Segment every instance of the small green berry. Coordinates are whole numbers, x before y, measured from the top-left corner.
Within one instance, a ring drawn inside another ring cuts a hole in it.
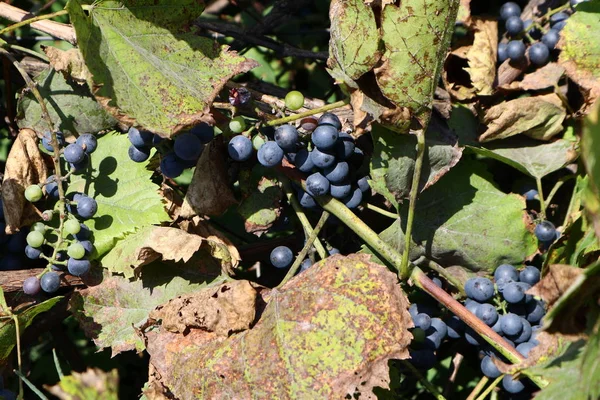
[[[29,201],[33,203],[38,201],[42,198],[43,194],[42,189],[37,185],[30,185],[25,191],[25,198]]]
[[[285,100],[285,104],[288,109],[293,110],[297,110],[301,108],[304,104],[304,97],[302,93],[298,91],[291,91],[286,95]]]
[[[229,122],[229,127],[231,131],[238,134],[243,132],[244,131],[246,127],[246,123],[245,119],[241,116],[238,116],[234,118]]]

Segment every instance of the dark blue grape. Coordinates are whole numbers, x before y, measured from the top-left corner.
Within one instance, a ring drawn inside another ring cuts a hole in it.
[[[37,277],[33,276],[24,280],[23,285],[23,292],[28,295],[33,296],[37,295],[40,291],[41,290],[40,281]]]
[[[431,321],[431,329],[435,330],[435,331],[441,338],[442,339],[446,337],[448,332],[448,328],[445,322],[443,321],[439,318],[432,318]]]
[[[184,133],[179,135],[175,138],[174,147],[174,151],[177,157],[178,157],[182,160],[189,161],[196,161],[200,156],[203,150],[203,146],[198,137],[189,132]]]
[[[410,349],[409,352],[411,358],[410,362],[417,368],[425,370],[433,368],[436,364],[437,360],[433,350],[429,349]]]
[[[553,14],[550,18],[550,22],[551,28],[559,31],[563,29],[567,22],[568,17],[569,19],[569,15],[565,12],[560,12]]]
[[[306,259],[301,263],[300,268],[300,272],[303,272],[308,269],[313,265],[312,261],[310,259]]]
[[[538,198],[539,194],[537,190],[535,189],[530,189],[522,193],[522,194],[525,198],[528,201],[532,201]]]
[[[341,161],[336,164],[328,168],[325,168],[323,172],[326,178],[332,183],[337,184],[341,183],[346,180],[349,174],[350,170],[349,164],[345,161]]]
[[[306,185],[308,193],[316,197],[325,195],[329,193],[330,188],[330,184],[328,180],[320,173],[312,173],[306,180]]]
[[[67,267],[70,274],[76,276],[81,276],[90,271],[91,265],[90,261],[86,259],[79,259],[69,258],[67,262]]]
[[[471,313],[476,314],[477,310],[481,304],[481,303],[471,299],[467,299],[464,304],[466,309],[470,311]]]
[[[60,279],[59,275],[55,272],[47,272],[43,274],[40,280],[40,285],[43,291],[47,293],[53,293],[57,291],[60,285]]]
[[[475,300],[479,302],[484,302],[489,300],[493,297],[494,293],[494,286],[490,279],[479,277],[469,279],[465,285],[465,291],[468,297]]]
[[[558,43],[560,39],[560,34],[558,30],[554,29],[550,29],[547,33],[542,36],[542,43],[543,43],[551,50],[555,48]]]
[[[310,153],[311,160],[315,166],[322,169],[327,168],[331,166],[335,163],[335,156],[331,154],[324,152],[320,151],[318,148],[314,148]]]
[[[512,313],[508,313],[500,317],[502,332],[506,335],[511,336],[515,336],[520,334],[523,329],[523,323],[521,318],[517,315]]]
[[[152,145],[153,137],[154,135],[150,132],[142,130],[138,130],[136,127],[131,127],[128,131],[128,138],[131,144],[139,148],[144,147],[148,147]]]
[[[529,51],[529,58],[532,63],[539,66],[544,65],[549,61],[550,52],[548,47],[544,43],[538,42],[530,46]]]
[[[511,17],[514,16],[520,16],[521,12],[521,8],[520,7],[517,3],[513,2],[507,2],[502,5],[502,6],[500,10],[500,16],[502,20],[506,20]]]
[[[296,154],[295,160],[295,164],[296,168],[302,172],[307,173],[311,172],[315,166],[312,160],[311,153],[309,153],[307,149],[304,148],[299,150]]]
[[[268,141],[261,146],[257,154],[258,160],[260,164],[266,167],[273,167],[280,164],[283,159],[284,153],[282,149],[273,141]]]
[[[416,315],[420,313],[424,313],[431,316],[435,315],[438,313],[436,308],[431,306],[431,305],[423,303],[413,303],[409,308],[409,313],[413,319],[414,319]]]
[[[427,336],[425,337],[424,344],[426,348],[433,350],[437,350],[440,346],[442,342],[443,338],[441,335],[431,328],[427,330]]]
[[[519,278],[520,282],[523,282],[533,286],[534,285],[539,282],[540,278],[540,273],[539,269],[534,266],[528,265],[519,274]]]
[[[531,287],[531,285],[527,283],[523,282],[517,282],[517,285],[521,287],[523,291],[524,292],[528,291]],[[534,297],[530,294],[525,294],[525,302],[528,302],[532,300],[533,298]]]
[[[290,152],[296,151],[296,149],[299,137],[297,129],[293,125],[288,124],[282,125],[275,129],[274,139],[278,146],[285,151]]]
[[[85,170],[86,170],[89,165],[89,161],[90,159],[88,155],[84,153],[85,155],[82,161],[78,163],[70,163],[70,168],[75,171],[77,172],[81,172]]]
[[[486,303],[479,306],[476,311],[476,316],[484,322],[487,326],[493,326],[498,320],[498,314],[494,306]]]
[[[524,58],[526,49],[525,44],[520,40],[510,40],[507,46],[507,54],[509,59],[516,61],[522,60]]]
[[[169,178],[176,178],[181,175],[185,167],[181,162],[175,155],[173,152],[168,152],[162,159],[160,164],[160,168],[163,175]]]
[[[298,200],[300,204],[303,208],[305,208],[309,209],[317,207],[317,204],[313,197],[309,194],[303,191],[304,190],[299,190],[298,193]]]
[[[208,144],[214,137],[214,127],[211,126],[205,123],[201,123],[197,125],[190,129],[190,132],[198,138],[202,144]]]
[[[471,328],[471,327],[467,326],[465,330],[464,335],[465,338],[468,343],[474,346],[479,346],[483,341],[483,340],[478,333]]]
[[[365,158],[364,153],[360,148],[357,147],[356,146],[352,155],[349,160],[350,163],[358,168],[362,166],[364,159]]]
[[[545,310],[543,302],[537,300],[533,300],[526,303],[526,308],[527,314],[526,318],[529,322],[534,324],[539,323],[545,314]]]
[[[524,390],[524,385],[520,380],[516,380],[512,378],[513,377],[509,375],[505,375],[502,380],[502,385],[504,389],[508,392],[514,394],[519,393]]]
[[[293,263],[293,253],[289,247],[283,246],[278,246],[271,251],[270,258],[271,263],[274,267],[282,269],[287,268]]]
[[[39,258],[42,253],[42,252],[40,249],[31,247],[32,246],[27,245],[25,248],[25,254],[29,259],[33,259],[34,260]]]
[[[521,354],[526,358],[528,357],[529,353],[536,345],[530,342],[525,342],[518,344],[516,347],[517,351]]]
[[[506,278],[501,278],[496,281],[496,286],[499,293],[503,293],[505,288],[507,284],[514,282],[512,279]]]
[[[92,153],[96,150],[97,146],[97,140],[95,136],[91,134],[87,133],[79,136],[76,140],[76,144],[77,144],[83,148],[85,148],[84,150],[87,154],[91,154]]]
[[[509,339],[510,339],[516,344],[518,344],[526,342],[531,338],[532,332],[531,324],[525,319],[521,317],[520,316],[520,321],[522,325],[522,329],[520,333],[516,335],[507,335]]]
[[[524,288],[516,282],[507,283],[502,292],[503,298],[509,303],[515,304],[520,302],[524,300],[525,298]]]
[[[53,152],[53,148],[51,145],[51,138],[52,136],[50,132],[45,132],[42,139],[42,143],[45,149],[50,152]],[[56,137],[60,148],[66,144],[65,136],[61,131],[56,131]]]
[[[507,264],[503,264],[498,266],[494,272],[494,280],[497,281],[503,278],[509,279],[515,281],[519,281],[519,273],[513,265]]]
[[[89,228],[85,224],[81,223],[80,226],[80,231],[76,234],[74,236],[78,241],[82,241],[87,240],[91,237],[91,232]]]
[[[354,209],[358,207],[361,203],[363,198],[362,191],[358,188],[356,188],[351,194],[340,200],[350,209]]]
[[[145,161],[150,157],[150,153],[151,149],[148,147],[137,147],[131,144],[128,150],[128,155],[131,160],[135,162],[140,163]]]
[[[500,317],[499,317],[495,324],[491,327],[493,331],[499,334],[499,335],[503,335],[503,332],[501,328],[501,324]]]
[[[326,151],[330,150],[334,148],[338,139],[339,135],[338,129],[331,125],[319,125],[312,133],[311,138],[312,142],[318,149],[322,151]]]
[[[456,316],[453,316],[445,321],[447,328],[447,336],[452,339],[456,339],[460,338],[462,333],[464,332],[465,327],[465,323]]]
[[[242,162],[248,160],[252,155],[253,150],[252,141],[247,137],[243,135],[237,135],[230,140],[228,144],[228,153],[231,158],[235,161]]]
[[[425,331],[430,328],[431,324],[431,317],[428,315],[424,313],[419,313],[414,317],[413,321],[415,325],[415,327],[422,329]]]
[[[370,186],[369,181],[370,177],[369,176],[365,176],[357,180],[357,185],[363,193],[371,191],[370,190]]]
[[[500,376],[502,374],[493,362],[491,357],[486,355],[481,361],[480,367],[483,374],[489,378],[494,379]]]
[[[66,161],[70,163],[77,164],[81,162],[84,158],[86,154],[82,147],[76,143],[72,143],[67,146],[64,151],[63,155]]]
[[[549,243],[553,242],[556,238],[556,229],[554,225],[549,221],[545,220],[536,225],[534,232],[538,240],[545,243]]]
[[[338,160],[345,160],[351,157],[355,149],[355,145],[353,137],[349,134],[344,132],[339,132],[339,137],[335,147],[336,155]]]
[[[79,242],[84,248],[86,252],[86,256],[88,256],[93,253],[94,249],[94,247],[91,241],[87,240],[81,240],[83,241],[79,241]]]
[[[328,250],[328,254],[331,256],[337,254],[341,254],[340,250],[336,248],[330,248],[332,249]]]
[[[92,198],[87,196],[83,196],[77,200],[77,212],[80,217],[84,219],[88,219],[93,217],[97,211],[98,206],[96,201]]]
[[[335,114],[327,112],[320,117],[318,121],[318,125],[330,125],[335,126],[336,130],[340,130],[342,126],[340,120]]]
[[[46,180],[46,186],[45,184],[46,191],[48,195],[54,198],[58,198],[59,196],[58,188],[58,184],[56,181],[56,176],[54,175],[50,175]]]
[[[498,45],[497,54],[497,58],[499,63],[501,63],[508,59],[507,44],[508,43],[499,43]]]
[[[506,30],[510,36],[515,36],[522,32],[524,28],[524,24],[520,17],[516,16],[511,16],[506,20],[505,25]]]

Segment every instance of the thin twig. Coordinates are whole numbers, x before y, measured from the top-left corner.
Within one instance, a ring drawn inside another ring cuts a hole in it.
[[[306,240],[306,242],[303,248],[298,255],[286,275],[277,288],[281,287],[294,276],[304,260],[318,235],[321,230],[324,226],[328,219],[329,213],[324,210],[317,224],[311,233]]]
[[[572,174],[571,175],[567,175],[562,177],[557,181],[549,194],[545,200],[547,208],[548,206],[549,208],[552,203],[553,198],[557,192],[563,184],[571,179],[575,178],[576,175]]]
[[[312,109],[305,112],[300,113],[272,120],[266,123],[267,126],[274,126],[283,124],[295,121],[299,119],[332,110],[343,106],[350,103],[350,99],[344,99],[346,100],[341,100],[334,103],[328,104],[321,107]]]
[[[488,376],[483,376],[468,396],[466,400],[475,400],[476,398],[481,392],[487,384],[489,380]]]
[[[542,182],[540,177],[536,177],[536,182],[538,193],[540,204],[540,215],[544,221],[546,218],[546,203],[544,198],[543,191]]]
[[[21,349],[20,330],[20,326],[18,316],[19,315],[13,314],[12,317],[14,321],[15,325],[16,341],[17,352],[18,370],[21,374],[22,372],[22,362]],[[23,394],[23,381],[21,378],[19,381],[19,391],[22,396]]]
[[[478,400],[484,400],[487,396],[500,382],[503,378],[503,375],[497,377],[481,394],[477,399]]]
[[[419,370],[414,367],[409,361],[405,360],[401,360],[402,364],[414,374],[421,383],[436,399],[441,400],[446,400],[446,398],[422,375]]]
[[[378,213],[381,215],[388,217],[392,219],[398,219],[398,214],[390,212],[386,210],[369,203],[365,203],[364,205],[366,209],[368,209]]]
[[[12,50],[27,54],[40,59],[46,62],[49,62],[49,58],[44,54],[35,51],[18,45],[10,44],[6,44],[4,45]]]
[[[48,34],[56,38],[67,41],[72,44],[76,44],[76,38],[74,28],[70,25],[61,23],[54,21],[47,20],[46,17],[32,22],[30,18],[27,20],[31,27],[37,30]],[[0,17],[14,22],[21,23],[31,14],[23,10],[3,2],[4,3],[0,3]],[[89,5],[83,5],[83,9],[90,9]],[[63,10],[61,12],[67,12]]]
[[[25,382],[30,389],[42,400],[48,400],[48,398],[31,382],[19,371],[17,370],[13,370],[13,371],[21,380]]]

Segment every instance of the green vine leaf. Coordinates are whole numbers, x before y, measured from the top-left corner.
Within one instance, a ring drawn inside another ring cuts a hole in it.
[[[582,139],[582,159],[589,176],[588,187],[583,194],[584,199],[583,202],[587,210],[592,217],[597,237],[600,239],[600,103],[599,101],[586,119]]]
[[[97,256],[102,255],[111,249],[120,238],[139,229],[169,220],[169,216],[165,210],[163,201],[158,192],[159,187],[150,180],[153,172],[146,169],[147,163],[135,163],[128,156],[129,141],[126,135],[119,135],[113,132],[98,138],[98,148],[91,156],[89,171],[71,177],[68,193],[77,192],[83,192],[94,198],[98,204],[98,211],[92,219],[85,221],[94,234],[94,244]]]
[[[190,31],[190,27],[203,11],[205,3],[194,0],[145,0],[103,1],[95,5],[87,17],[78,0],[70,0],[67,6],[71,21],[75,29],[80,49],[94,80],[94,95],[125,125],[138,125],[163,136],[169,137],[186,127],[209,119],[208,108],[225,83],[233,76],[253,68],[256,64],[216,44],[212,39],[201,37]]]

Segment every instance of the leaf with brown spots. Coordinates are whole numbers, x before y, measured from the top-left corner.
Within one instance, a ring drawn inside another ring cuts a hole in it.
[[[200,329],[191,329],[187,335],[172,333],[160,326],[145,333],[155,387],[165,386],[177,398],[223,398],[250,399],[254,398],[307,399],[334,398],[361,394],[361,398],[375,398],[372,390],[374,386],[387,387],[389,382],[388,360],[408,358],[407,347],[412,337],[407,329],[413,324],[407,311],[408,301],[397,282],[397,277],[382,266],[369,262],[368,257],[355,255],[347,257],[333,256],[298,275],[281,288],[262,293],[257,303],[266,302],[266,306],[257,309],[259,319],[252,328],[226,338]]]
[[[218,137],[206,146],[197,164],[192,180],[188,189],[181,209],[180,216],[186,218],[198,215],[219,215],[226,211],[230,206],[237,203],[229,183],[225,155],[225,149],[223,143],[222,137]]]
[[[29,225],[39,218],[34,206],[25,199],[24,192],[29,185],[45,182],[48,176],[48,170],[38,146],[38,139],[36,133],[30,129],[21,129],[13,144],[7,159],[2,186],[2,196],[7,235],[19,231],[20,227]]]
[[[117,400],[119,397],[119,381],[118,370],[115,369],[109,372],[96,368],[89,368],[82,373],[73,371],[72,374],[62,377],[58,384],[51,386],[45,384],[44,388],[61,400],[76,400],[80,399],[93,400]]]
[[[505,101],[486,110],[481,114],[482,123],[488,126],[479,139],[482,142],[505,138],[519,134],[524,134],[535,139],[548,140],[563,130],[562,124],[566,116],[566,110],[558,95],[552,94],[519,98],[509,101]]]

